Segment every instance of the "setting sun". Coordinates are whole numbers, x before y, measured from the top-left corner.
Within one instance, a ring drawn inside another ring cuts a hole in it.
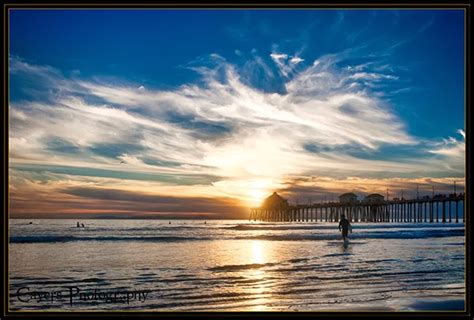
[[[251,182],[248,191],[249,204],[253,206],[259,206],[263,202],[264,198],[270,194],[270,189],[271,185],[270,181],[264,180],[256,180]]]

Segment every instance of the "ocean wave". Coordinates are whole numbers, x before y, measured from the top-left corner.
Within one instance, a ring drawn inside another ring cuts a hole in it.
[[[222,227],[221,229],[235,230],[240,231],[252,231],[281,230],[328,230],[337,229],[338,222],[334,222],[330,224],[325,223],[322,225],[315,223],[309,225],[293,224],[285,224],[281,225],[275,224],[242,224],[234,226]],[[464,224],[452,224],[448,225],[444,224],[422,223],[418,224],[382,224],[374,223],[372,224],[366,224],[352,225],[353,230],[366,229],[415,229],[419,230],[426,229],[445,229],[450,226],[454,228],[463,228]]]
[[[322,256],[323,258],[326,257],[333,257],[346,256],[353,255],[349,253],[334,253],[332,254],[327,254]]]
[[[93,236],[89,237],[69,236],[60,236],[47,235],[43,236],[10,236],[10,243],[59,243],[81,241],[129,241],[152,242],[169,242],[188,241],[207,240],[211,240],[211,238],[198,237],[185,237],[163,236],[132,237],[110,236]]]
[[[207,269],[210,271],[218,271],[222,272],[237,271],[252,269],[258,269],[263,267],[272,266],[273,266],[277,263],[265,263],[261,264],[257,263],[253,263],[253,264],[230,265],[226,265],[214,267]]]
[[[401,231],[366,232],[358,234],[354,233],[349,236],[349,239],[412,239],[435,238],[442,238],[449,237],[464,236],[464,230],[452,229],[450,230],[441,230],[413,231],[409,232]],[[287,234],[271,235],[267,234],[263,235],[249,236],[235,237],[234,239],[240,240],[249,239],[255,240],[284,241],[305,241],[328,240],[334,240],[342,238],[339,233],[323,234],[316,234]]]
[[[167,225],[163,225],[140,227],[128,227],[124,226],[104,227],[91,225],[78,229],[82,232],[120,232],[124,231],[131,232],[164,231],[185,229],[210,229],[207,227],[197,226],[175,225],[171,225],[165,224]],[[71,226],[70,229],[77,229],[77,226]]]
[[[215,234],[211,233],[201,234],[191,234],[179,236],[167,234],[159,236],[149,235],[117,235],[97,234],[65,235],[49,234],[25,235],[14,235],[10,236],[10,243],[58,243],[84,241],[113,241],[144,242],[169,242],[192,241],[217,240],[257,240],[280,241],[300,241],[339,240],[341,236],[335,229],[334,232],[315,232],[285,233],[279,232],[260,234],[255,235],[234,233],[228,234]],[[464,229],[460,228],[449,228],[445,229],[393,230],[367,230],[361,231],[355,230],[349,237],[350,240],[376,239],[411,239],[438,238],[457,237],[464,236]]]

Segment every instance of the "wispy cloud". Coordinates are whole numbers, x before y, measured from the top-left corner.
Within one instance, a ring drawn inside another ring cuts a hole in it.
[[[453,137],[449,137],[444,139],[440,142],[436,143],[434,147],[430,152],[435,154],[442,155],[449,158],[451,160],[454,158],[461,160],[463,160],[465,156],[465,133],[463,129],[458,129],[457,132],[463,139],[459,140]]]
[[[293,74],[295,71],[298,64],[304,61],[305,60],[296,55],[294,56],[290,56],[287,54],[274,52],[270,54],[270,56],[275,63],[276,63],[279,68],[279,69],[283,76],[287,77]]]
[[[201,74],[200,82],[185,84],[173,90],[150,89],[142,84],[120,85],[65,76],[55,68],[31,64],[15,57],[11,58],[11,75],[18,78],[33,77],[47,78],[48,82],[35,82],[27,84],[38,90],[47,89],[47,97],[10,103],[10,155],[12,165],[24,165],[13,169],[17,176],[35,180],[52,172],[79,181],[75,188],[98,187],[94,175],[103,179],[120,179],[120,175],[111,172],[122,172],[134,179],[130,173],[162,177],[175,176],[173,184],[186,186],[187,191],[198,197],[200,192],[210,196],[238,199],[242,203],[255,204],[271,189],[288,188],[289,176],[322,176],[334,179],[358,173],[374,179],[427,174],[450,177],[463,167],[464,142],[449,139],[437,145],[425,146],[407,131],[403,122],[388,103],[378,96],[370,84],[398,80],[389,70],[369,71],[362,67],[346,68],[337,65],[347,53],[324,55],[306,67],[303,58],[275,52],[270,55],[285,77],[283,93],[266,92],[252,86],[243,76],[257,66],[270,80],[275,74],[261,57],[255,55],[247,66],[246,73],[216,53],[186,66]],[[368,159],[349,154],[348,150],[375,151],[386,145],[425,148],[427,152],[415,159]],[[170,196],[169,180],[158,178],[153,182],[158,197]],[[61,172],[38,166],[46,165],[64,168]],[[130,181],[126,187],[131,192],[134,185]],[[89,176],[85,182],[76,177]],[[99,175],[97,170],[110,170]]]
[[[409,36],[404,39],[398,41],[391,45],[388,49],[389,50],[394,50],[401,46],[409,43],[415,40],[415,39],[421,35],[429,28],[433,25],[435,21],[435,20],[433,16],[429,21],[426,22],[422,25]]]

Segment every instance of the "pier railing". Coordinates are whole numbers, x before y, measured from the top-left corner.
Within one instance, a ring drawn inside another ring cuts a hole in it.
[[[249,220],[260,221],[285,222],[334,222],[338,221],[343,213],[350,222],[409,222],[413,223],[430,222],[452,222],[459,223],[461,219],[465,223],[464,194],[452,194],[448,196],[425,197],[421,199],[397,200],[370,202],[355,202],[349,203],[331,202],[289,206],[284,208],[251,208]]]

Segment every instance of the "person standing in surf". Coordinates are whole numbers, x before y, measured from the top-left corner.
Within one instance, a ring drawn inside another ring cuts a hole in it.
[[[342,237],[344,242],[348,241],[347,240],[348,232],[350,228],[352,234],[352,230],[350,222],[346,219],[344,214],[342,214],[341,217],[341,219],[339,223],[339,231],[343,230],[342,231]]]

